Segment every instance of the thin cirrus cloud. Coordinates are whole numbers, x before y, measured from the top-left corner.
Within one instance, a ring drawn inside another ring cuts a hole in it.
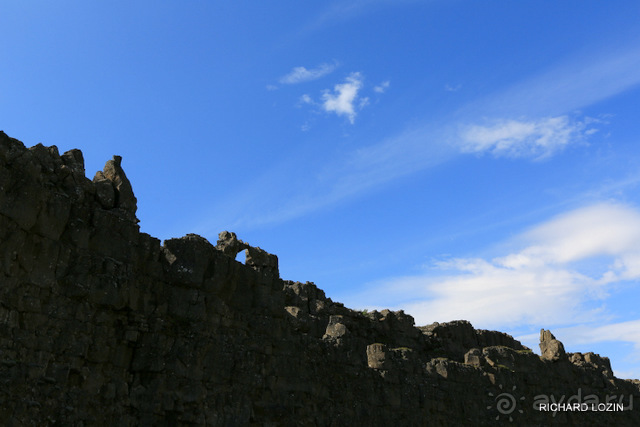
[[[509,115],[536,117],[561,115],[596,103],[634,88],[640,86],[640,40],[636,40],[631,43],[610,49],[590,52],[586,55],[570,57],[565,61],[546,71],[540,73],[531,78],[516,83],[499,92],[466,107],[467,113],[476,113],[481,110],[484,115],[502,117]]]
[[[586,118],[581,121],[570,119],[567,115],[543,118],[533,120],[498,120],[487,126],[475,125],[467,126],[461,133],[460,150],[465,153],[480,153],[489,152],[495,156],[518,157],[532,157],[538,159],[547,158],[560,151],[570,144],[581,141],[586,134],[593,133],[594,129],[585,129],[594,119]]]
[[[263,191],[254,194],[255,185],[251,187],[252,191],[244,196],[245,201],[250,200],[251,209],[243,209],[241,219],[234,223],[232,228],[244,227],[252,228],[275,223],[281,223],[336,204],[350,197],[371,191],[389,181],[425,168],[443,163],[456,154],[455,150],[445,142],[442,134],[434,132],[433,126],[425,125],[384,140],[375,145],[356,150],[333,162],[325,165],[321,170],[312,172],[309,178],[304,179],[303,191],[282,200],[277,204],[273,203],[272,193]],[[285,177],[279,176],[275,179],[267,177],[260,179],[261,183],[271,188],[284,188]],[[202,225],[197,229],[203,233],[212,226]],[[281,174],[287,168],[279,166],[278,170]],[[228,215],[231,209],[225,209]],[[429,141],[427,148],[424,141]],[[298,185],[303,181],[297,180]],[[305,98],[300,101],[305,102]]]
[[[309,69],[302,66],[293,68],[291,72],[279,79],[280,84],[296,84],[310,81],[318,79],[333,72],[338,66],[336,63],[332,64],[324,63],[315,68]]]
[[[513,328],[529,325],[574,325],[606,318],[610,315],[600,307],[610,296],[615,287],[625,281],[640,279],[640,210],[634,207],[612,203],[601,203],[576,209],[551,219],[520,235],[517,240],[519,249],[491,259],[477,258],[460,258],[437,263],[435,276],[433,270],[419,276],[391,278],[374,285],[379,292],[368,292],[381,297],[380,302],[368,301],[378,307],[394,300],[415,317],[420,324],[465,318],[482,327],[499,327],[508,324]],[[412,301],[406,301],[404,295],[412,295]]]
[[[413,3],[424,0],[341,0],[334,2],[328,2],[328,7],[304,28],[301,32],[306,33],[313,32],[324,27],[349,20],[375,9],[382,7],[396,7]]]

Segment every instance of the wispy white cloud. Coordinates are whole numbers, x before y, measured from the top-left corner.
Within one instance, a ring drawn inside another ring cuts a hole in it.
[[[498,328],[506,324],[515,327],[522,325],[533,325],[566,324],[566,314],[572,315],[572,320],[582,317],[583,322],[595,313],[581,310],[581,292],[591,286],[590,281],[585,277],[573,271],[543,266],[536,268],[511,269],[483,259],[456,259],[440,267],[456,270],[453,275],[436,278],[420,277],[402,278],[397,281],[393,280],[379,286],[394,289],[402,288],[404,295],[417,295],[414,301],[404,301],[398,306],[414,316],[417,322],[421,324],[458,319],[468,319],[477,326]],[[392,296],[388,295],[387,300],[393,300]]]
[[[378,93],[384,93],[390,86],[390,81],[387,80],[387,81],[382,82],[381,84],[374,87],[374,91]]]
[[[381,7],[397,7],[403,5],[408,5],[420,2],[425,0],[341,0],[332,3],[303,30],[303,32],[312,32],[329,25],[349,20]]]
[[[633,254],[640,254],[640,212],[636,209],[617,204],[603,203],[576,210],[562,215],[523,234],[522,239],[531,242],[531,245],[521,252],[522,258],[516,262],[510,258],[500,258],[501,262],[508,267],[514,268],[529,265],[536,259],[547,264],[566,264],[600,255],[604,255],[616,257],[621,261]],[[628,278],[635,278],[640,277],[640,271],[630,275],[630,265],[624,263],[620,268],[626,266]]]
[[[438,271],[431,271],[419,276],[392,278],[375,284],[376,292],[367,292],[379,299],[377,304],[372,300],[368,302],[375,306],[388,305],[391,300],[411,314],[422,324],[464,318],[484,327],[499,327],[507,324],[514,328],[521,325],[567,325],[607,318],[610,314],[600,307],[609,296],[611,286],[622,281],[640,279],[640,211],[633,207],[610,203],[602,203],[574,210],[550,220],[520,235],[516,240],[522,248],[491,259],[477,258],[461,258],[437,263]]]
[[[466,111],[473,113],[480,112],[484,115],[502,117],[508,115],[537,117],[542,116],[558,116],[593,104],[631,89],[640,85],[640,51],[639,40],[632,43],[600,51],[590,51],[582,56],[576,55],[568,57],[566,61],[535,75],[531,78],[520,81],[466,107]]]
[[[496,156],[521,157],[533,157],[539,159],[549,157],[569,145],[583,140],[584,136],[591,133],[593,129],[584,130],[590,120],[586,119],[582,121],[571,120],[567,115],[555,117],[551,117],[534,120],[499,120],[489,126],[475,125],[467,126],[461,133],[461,139],[460,148],[462,152],[471,153],[481,153],[488,152]]]
[[[351,153],[339,162],[329,165],[316,176],[316,180],[306,188],[305,194],[280,206],[267,221],[281,221],[299,216],[337,203],[346,198],[369,191],[385,183],[422,169],[443,163],[456,153],[451,148],[429,125],[408,131],[395,137],[384,140],[377,144],[359,149]]]
[[[353,124],[357,113],[354,105],[358,100],[358,93],[363,85],[363,79],[361,73],[356,72],[349,75],[344,83],[335,85],[333,92],[325,91],[322,96],[323,103],[322,106],[325,111],[329,112],[333,112],[339,115],[343,115],[347,117],[349,121]]]
[[[365,193],[379,187],[385,183],[414,172],[443,163],[456,154],[451,145],[445,142],[445,138],[434,131],[433,126],[424,127],[408,130],[401,134],[383,140],[376,144],[358,149],[344,156],[296,182],[303,190],[288,196],[275,205],[273,191],[264,191],[254,192],[256,186],[251,186],[251,192],[242,196],[243,203],[251,206],[251,210],[245,209],[229,227],[236,229],[240,227],[251,228],[266,224],[281,223],[333,205],[356,195]],[[284,188],[291,185],[290,181],[286,186],[283,180],[290,180],[290,176],[286,174],[277,178],[269,176],[260,179],[261,184],[269,188]],[[204,233],[203,228],[210,228],[202,224],[196,231]],[[309,129],[306,123],[301,130]],[[280,166],[279,170],[284,171],[286,168]]]
[[[336,63],[330,64],[324,63],[313,69],[308,69],[302,66],[296,67],[289,73],[279,79],[280,83],[285,84],[295,84],[315,80],[331,73],[337,68],[338,64]]]
[[[459,91],[462,87],[462,85],[460,84],[454,86],[447,84],[445,86],[445,90],[449,92],[455,92]]]
[[[300,98],[300,102],[304,104],[312,104],[310,105],[316,104],[308,94],[303,94]]]

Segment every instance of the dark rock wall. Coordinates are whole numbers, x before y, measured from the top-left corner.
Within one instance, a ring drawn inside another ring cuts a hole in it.
[[[216,246],[196,234],[163,242],[138,231],[135,195],[116,155],[92,181],[85,177],[82,153],[76,149],[60,155],[56,148],[39,145],[28,149],[20,142],[0,132],[0,424],[9,426],[54,425],[90,426],[99,425],[323,426],[522,425],[640,425],[640,389],[637,383],[613,378],[608,359],[592,354],[568,354],[548,330],[541,333],[543,357],[537,356],[505,333],[475,330],[468,322],[459,321],[416,328],[412,317],[401,312],[354,312],[326,297],[314,284],[283,281],[278,274],[277,257],[239,240],[234,233],[222,232]],[[629,409],[623,412],[542,412],[534,409],[535,396],[571,397],[579,393],[583,402],[586,396],[614,397]],[[516,405],[505,409],[499,398],[502,392],[512,397]],[[246,265],[233,260],[239,250],[247,250]]]

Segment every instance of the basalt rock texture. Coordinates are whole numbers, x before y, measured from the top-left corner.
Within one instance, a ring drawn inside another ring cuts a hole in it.
[[[640,384],[614,377],[608,359],[594,354],[565,353],[563,346],[548,330],[541,333],[542,358],[505,333],[474,329],[466,320],[415,328],[413,318],[401,311],[357,312],[331,300],[315,284],[286,281],[279,278],[277,257],[239,240],[234,233],[222,232],[216,246],[196,234],[162,242],[138,230],[135,196],[117,155],[90,181],[85,175],[82,153],[76,149],[60,155],[56,147],[26,146],[0,132],[0,425],[116,426],[208,425],[213,426],[384,426],[541,425],[640,425]],[[601,411],[549,411],[557,403]],[[245,265],[234,260],[240,250],[248,251]]]

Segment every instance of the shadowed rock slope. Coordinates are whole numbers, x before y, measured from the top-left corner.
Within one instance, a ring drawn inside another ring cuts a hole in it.
[[[614,378],[608,359],[594,354],[567,354],[562,345],[549,331],[541,331],[541,357],[505,333],[477,330],[464,320],[415,328],[413,318],[403,312],[355,312],[330,299],[312,283],[291,282],[279,278],[277,257],[239,240],[234,233],[222,232],[216,246],[194,234],[163,242],[139,231],[134,193],[116,155],[92,181],[85,177],[82,153],[76,149],[60,155],[57,148],[38,145],[30,148],[0,132],[0,424],[9,426],[54,425],[88,426],[101,425],[321,426],[534,425],[640,425],[640,390],[637,382]],[[545,403],[578,403],[582,409],[608,400],[626,409],[618,412],[541,411]],[[245,265],[234,260],[237,252],[247,251]]]

